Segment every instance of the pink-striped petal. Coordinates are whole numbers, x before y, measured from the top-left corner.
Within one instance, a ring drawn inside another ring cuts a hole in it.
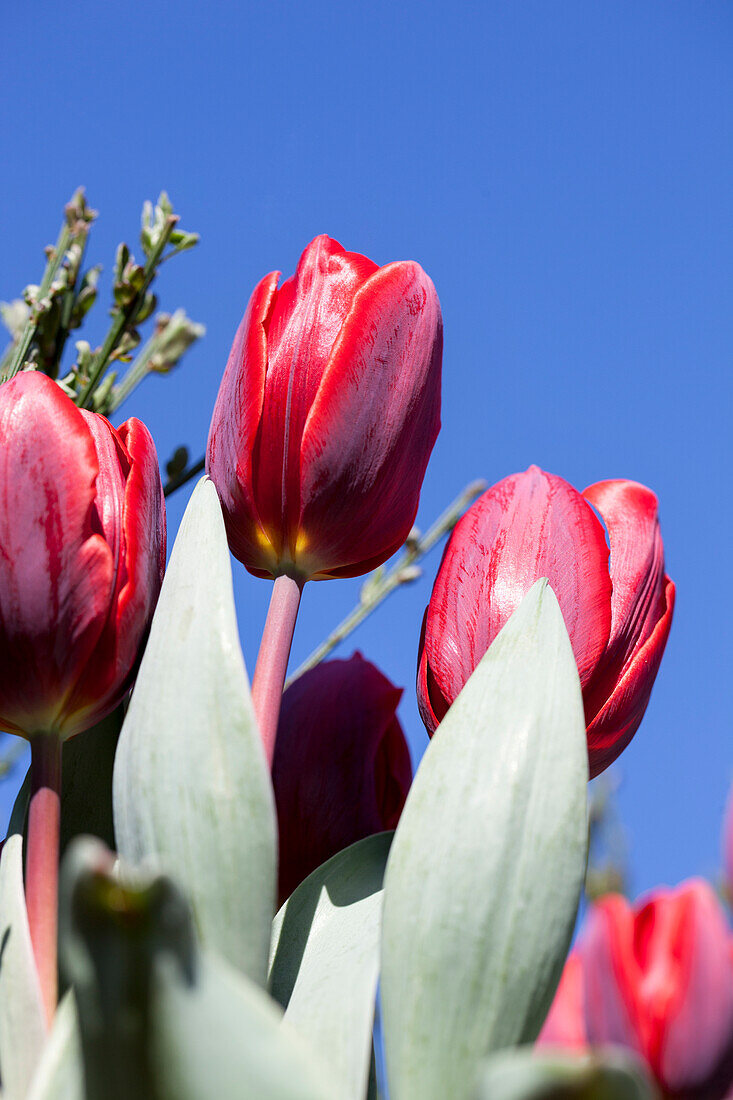
[[[583,687],[591,679],[608,641],[611,621],[611,586],[608,569],[608,552],[603,529],[589,505],[566,481],[532,466],[526,472],[508,477],[484,493],[458,523],[446,549],[428,607],[424,645],[427,661],[420,698],[421,708],[439,713],[441,696],[447,708],[459,693],[486,650],[536,580],[547,577],[557,597],[567,627]]]
[[[356,292],[377,269],[377,265],[360,254],[346,252],[338,242],[322,234],[303,251],[295,275],[280,286],[266,329],[268,354],[261,422],[257,438],[254,473],[259,513],[265,527],[278,532],[278,544],[289,549],[292,557],[296,548],[287,541],[296,535],[300,511],[300,472],[301,442],[306,421],[340,331],[351,310]]]
[[[253,454],[262,411],[267,361],[267,322],[275,301],[279,272],[273,272],[263,278],[253,292],[233,343],[214,409],[207,447],[207,472],[216,486],[224,512],[230,546],[236,557],[247,562],[254,572],[267,577],[278,560],[279,549],[271,540],[276,539],[276,532],[265,530],[257,510],[254,487]]]
[[[119,517],[122,552],[116,587],[102,635],[68,705],[75,724],[82,730],[102,718],[124,695],[130,685],[158,596],[165,566],[166,532],[164,500],[156,450],[148,428],[138,419],[127,420],[117,432],[103,417],[96,417],[97,447],[104,479],[98,486],[98,507],[111,508],[111,503],[103,497],[114,490]]]
[[[100,468],[92,434],[79,410],[52,380],[39,373],[25,372],[0,387],[0,652],[0,728],[29,735],[43,729],[63,730],[64,698],[72,689],[96,645],[106,619],[115,581],[114,557],[102,533],[106,519],[95,510],[95,487]]]
[[[438,299],[432,282],[417,263],[399,261],[377,270],[357,292],[350,312],[339,333],[306,422],[301,446],[301,511],[294,553],[310,574],[320,576],[355,576],[383,561],[403,543],[413,525],[426,466],[440,427],[440,383],[442,348],[442,324]]]
[[[674,583],[665,574],[663,611],[651,634],[635,652],[625,668],[612,684],[610,696],[587,725],[590,772],[591,779],[608,767],[631,741],[644,716],[665,648],[672,621],[676,592]],[[586,720],[596,704],[597,695],[591,693],[590,704],[586,703]]]

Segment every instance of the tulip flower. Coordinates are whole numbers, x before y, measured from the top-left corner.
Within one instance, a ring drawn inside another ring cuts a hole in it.
[[[418,666],[418,700],[423,721],[431,735],[495,637],[537,579],[547,577],[557,597],[576,659],[585,706],[591,777],[603,771],[632,740],[645,711],[671,626],[675,588],[665,571],[655,494],[640,484],[622,479],[592,484],[582,495],[566,482],[533,466],[526,472],[508,477],[484,493],[459,521],[446,548],[425,616]]]
[[[289,572],[306,578],[362,575],[380,564],[403,544],[415,519],[423,476],[439,429],[442,326],[439,303],[432,281],[415,262],[395,262],[381,268],[362,255],[347,252],[328,236],[319,236],[304,250],[295,275],[278,287],[279,272],[265,276],[253,293],[230,354],[213,415],[208,443],[207,470],[222,500],[231,550],[256,576],[274,576]]]
[[[0,675],[0,729],[27,737],[42,733],[67,738],[94,725],[115,707],[128,689],[161,584],[165,558],[165,513],[155,447],[146,426],[133,418],[115,430],[104,417],[78,409],[54,382],[38,372],[25,372],[0,387]]]
[[[321,663],[297,678],[283,695],[272,775],[278,816],[280,845],[279,892],[283,902],[309,873],[341,849],[365,837],[397,825],[412,778],[410,755],[396,712],[402,693],[372,664],[357,653],[348,660],[333,660]]]
[[[593,907],[578,946],[584,977],[584,1014],[588,1041],[592,1044],[618,1044],[637,1052],[646,1060],[664,1095],[688,1100],[722,1100],[733,1086],[733,973],[728,928],[721,908],[709,884],[693,879],[675,889],[657,889],[633,909],[622,896],[609,895]]]
[[[581,959],[576,952],[572,952],[567,960],[551,1007],[537,1041],[538,1046],[553,1046],[581,1051],[587,1048],[587,1037],[585,1028],[583,971]]]
[[[302,586],[306,580],[356,576],[368,572],[390,557],[405,541],[415,519],[423,476],[440,426],[440,385],[442,350],[442,319],[434,285],[415,262],[393,262],[381,268],[364,256],[347,252],[328,236],[319,236],[304,250],[295,275],[278,287],[279,271],[266,275],[254,290],[232,348],[213,413],[207,449],[207,471],[220,494],[231,552],[255,575],[277,579],[253,681],[253,699],[268,757],[272,759],[279,703]]]
[[[104,417],[78,409],[53,380],[40,373],[24,371],[0,388],[0,728],[31,740],[31,794],[26,869],[26,892],[30,927],[47,1013],[54,1011],[56,978],[56,899],[61,741],[92,726],[115,707],[130,685],[161,584],[165,555],[165,511],[155,448],[146,426],[132,418],[116,431]]]

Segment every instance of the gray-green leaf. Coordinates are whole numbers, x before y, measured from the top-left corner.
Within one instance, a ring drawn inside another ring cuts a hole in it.
[[[0,1069],[5,1097],[9,1100],[19,1100],[25,1096],[46,1040],[47,1026],[30,937],[24,896],[22,863],[23,853],[22,834],[14,833],[5,840],[0,861]]]
[[[68,991],[57,1009],[52,1028],[28,1095],[28,1100],[85,1100],[83,1069],[76,1008],[73,993]]]
[[[264,985],[274,904],[276,865],[276,822],[271,783],[255,720],[237,631],[229,554],[219,500],[213,485],[206,477],[198,483],[185,514],[172,553],[142,664],[119,742],[114,775],[115,833],[120,854],[133,863],[151,859],[174,877],[188,892],[200,938],[255,980]]]
[[[381,833],[362,840],[335,855],[301,883],[274,919],[270,987],[272,994],[285,1009],[285,1019],[313,1046],[334,1073],[342,1100],[360,1100],[366,1093],[372,1049],[372,1031],[378,970],[384,871],[393,833]]]
[[[478,666],[433,737],[416,776],[393,842],[386,873],[382,965],[382,1000],[388,1075],[393,1100],[463,1100],[473,1094],[479,1060],[491,1051],[535,1039],[559,979],[574,924],[585,867],[587,836],[587,755],[583,707],[577,670],[559,606],[545,580],[533,587]]]
[[[495,1054],[481,1066],[476,1100],[652,1100],[656,1093],[641,1067],[626,1052],[619,1049],[598,1050],[584,1055],[524,1048]]]

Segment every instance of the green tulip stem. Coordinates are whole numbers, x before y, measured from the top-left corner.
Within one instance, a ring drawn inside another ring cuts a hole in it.
[[[273,762],[282,694],[304,580],[291,577],[283,574],[275,579],[269,607],[252,682],[252,700],[269,766]]]
[[[304,673],[325,659],[337,645],[351,633],[398,587],[416,580],[421,574],[416,564],[446,535],[450,533],[466,509],[487,487],[486,481],[478,480],[469,484],[442,513],[423,536],[409,537],[404,550],[392,568],[386,572],[382,566],[369,575],[362,588],[359,603],[354,608],[296,670],[286,683],[286,687]]]
[[[0,382],[8,381],[21,371],[38,328],[38,323],[46,297],[49,293],[53,281],[64,260],[73,236],[73,231],[67,220],[62,227],[55,246],[49,253],[46,268],[37,295],[37,307],[31,311],[11,360],[0,378]]]
[[[54,734],[39,733],[31,738],[31,779],[25,876],[26,902],[30,934],[46,1016],[50,1026],[56,1008],[58,987],[57,970],[58,878],[60,826],[61,759],[62,741]]]
[[[157,268],[161,262],[165,248],[179,220],[178,216],[170,215],[167,219],[165,225],[153,250],[145,263],[143,283],[137,294],[129,304],[118,306],[113,313],[113,319],[102,347],[96,352],[90,369],[89,378],[77,401],[79,407],[87,409],[91,407],[93,395],[122,334],[135,315],[139,305],[155,276]]]

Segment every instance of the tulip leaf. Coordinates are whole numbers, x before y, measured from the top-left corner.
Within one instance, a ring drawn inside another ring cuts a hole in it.
[[[341,1100],[362,1100],[367,1090],[372,1048],[372,1031],[379,960],[383,875],[393,833],[381,833],[362,840],[333,856],[300,884],[274,919],[269,989],[285,1010],[285,1017],[322,1057],[337,1078]]]
[[[486,1061],[480,1069],[476,1100],[653,1100],[655,1093],[642,1068],[627,1052],[620,1049],[596,1050],[591,1054],[545,1050],[539,1051],[527,1047],[516,1050],[499,1052]]]
[[[125,866],[115,867],[113,855],[97,841],[82,838],[71,845],[63,864],[60,897],[60,956],[66,975],[74,984],[84,1065],[86,1100],[234,1100],[342,1100],[330,1081],[329,1071],[283,1018],[282,1010],[264,991],[214,953],[198,950],[189,905],[172,880],[140,871],[130,880]]]
[[[554,594],[544,580],[536,583],[485,655],[436,732],[418,770],[395,835],[386,870],[381,989],[388,1077],[393,1100],[462,1100],[473,1095],[479,1061],[491,1051],[533,1040],[538,1034],[558,982],[571,937],[584,874],[587,842],[587,752],[580,682],[565,626]]]
[[[199,1100],[206,1096],[227,1100],[345,1100],[331,1079],[330,1068],[320,1062],[300,1037],[282,1018],[281,1010],[262,990],[214,956],[201,956],[194,982],[186,982],[171,964],[159,965],[152,1011],[154,1022],[152,1055],[161,1100]]]
[[[85,1100],[83,1069],[76,1008],[73,993],[68,992],[61,1002],[55,1015],[53,1025],[39,1065],[33,1078],[27,1100]]]
[[[271,783],[255,720],[237,630],[228,547],[220,505],[213,485],[206,477],[198,483],[186,511],[171,556],[142,663],[120,738],[114,770],[114,818],[118,850],[129,862],[152,861],[172,875],[188,893],[201,939],[256,981],[264,985],[274,904],[276,865],[276,822]]]
[[[115,753],[124,713],[121,705],[93,727],[64,742],[62,766],[61,847],[62,855],[71,840],[77,835],[94,835],[112,847],[114,842],[112,800],[112,782]]]
[[[46,1020],[31,943],[24,897],[22,860],[23,856],[22,834],[14,833],[5,839],[0,860],[0,1064],[4,1093],[10,1099],[25,1096],[47,1036]]]

